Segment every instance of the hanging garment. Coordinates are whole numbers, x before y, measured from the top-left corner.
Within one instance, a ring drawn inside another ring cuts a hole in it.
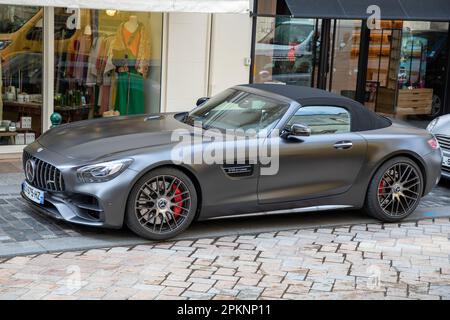
[[[113,43],[112,50],[114,57],[112,57],[120,62],[114,64],[119,65],[124,65],[120,60],[127,60],[127,56],[130,60],[134,56],[133,66],[139,74],[145,77],[147,76],[151,57],[151,42],[150,33],[141,22],[135,32],[132,33],[125,29],[125,23],[122,23],[118,29]]]
[[[76,57],[76,52],[79,45],[79,41],[78,40],[74,40],[74,41],[70,43],[68,52],[66,54],[66,60],[65,77],[72,78],[73,78],[74,73],[74,69]]]
[[[104,39],[103,37],[98,37],[94,39],[89,55],[88,62],[88,66],[86,84],[87,85],[91,86],[96,84],[97,80],[97,72],[96,65],[101,43],[105,40]]]
[[[115,110],[117,93],[117,73],[113,72],[111,80],[111,87],[109,101],[109,110]]]
[[[101,114],[107,111],[109,111],[110,107],[109,105],[110,103],[110,96],[111,86],[109,85],[103,85],[101,88],[100,92],[100,96],[99,103],[100,103],[99,108],[99,113]]]
[[[97,79],[97,84],[102,84],[103,82],[103,75],[106,64],[108,59],[108,54],[107,41],[108,40],[104,39],[100,42],[98,52],[95,69],[97,73],[96,77]]]
[[[2,78],[3,80],[2,67],[2,62],[0,57],[0,93],[3,92],[3,85]],[[3,120],[3,98],[1,94],[0,95],[0,121]]]
[[[74,77],[77,81],[79,85],[85,83],[87,77],[88,65],[88,56],[91,50],[92,42],[92,37],[87,35],[81,35],[78,40],[78,47],[76,52],[74,70]]]
[[[128,72],[119,72],[117,78],[115,110],[119,111],[121,115],[128,115],[143,114],[145,101],[144,100],[144,79],[141,73],[138,72],[134,67],[130,67]]]
[[[98,106],[98,112],[101,114],[107,110],[111,109],[111,105],[110,94],[111,88],[112,78],[115,72],[115,67],[112,62],[111,45],[115,38],[113,37],[106,38],[99,38],[95,46],[96,56],[94,65],[94,58],[92,58],[92,65],[90,73],[93,80],[95,77],[99,90],[98,100],[95,106]]]

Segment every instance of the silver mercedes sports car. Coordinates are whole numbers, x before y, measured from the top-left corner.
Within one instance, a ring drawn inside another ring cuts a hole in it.
[[[450,115],[445,115],[435,119],[428,125],[427,130],[435,135],[441,146],[443,153],[442,172],[442,176],[450,180]]]
[[[196,219],[202,220],[219,217],[295,209],[299,212],[344,209],[362,209],[372,216],[384,221],[398,221],[411,214],[417,207],[421,198],[437,184],[441,176],[442,152],[434,136],[425,130],[397,124],[370,111],[355,101],[324,91],[303,87],[268,84],[235,86],[211,98],[199,99],[196,108],[189,112],[108,118],[67,124],[52,129],[24,149],[23,159],[26,178],[22,187],[22,194],[29,204],[39,211],[70,222],[92,226],[119,228],[125,224],[138,235],[151,239],[165,239],[175,236],[184,230]],[[205,157],[205,150],[214,147],[213,155],[231,149],[227,143],[219,143],[220,134],[232,139],[234,152],[227,152],[226,161],[211,161]],[[260,161],[260,152],[255,160],[247,151],[257,144],[261,151],[261,145],[271,145],[269,161]],[[181,144],[180,138],[192,138],[189,143]],[[211,130],[215,138],[206,137]]]

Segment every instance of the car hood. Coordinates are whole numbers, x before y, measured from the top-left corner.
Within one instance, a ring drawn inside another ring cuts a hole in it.
[[[143,116],[115,117],[76,122],[51,129],[39,138],[37,142],[47,149],[70,159],[84,160],[89,161],[111,156],[115,154],[153,146],[172,144],[171,136],[175,129],[183,129],[192,130],[191,127],[175,119],[175,114],[159,114],[161,115]]]

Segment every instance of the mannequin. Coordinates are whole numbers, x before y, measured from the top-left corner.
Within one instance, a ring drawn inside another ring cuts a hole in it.
[[[117,91],[115,103],[115,110],[119,111],[121,115],[140,114],[144,113],[144,80],[147,75],[150,59],[150,34],[143,24],[139,21],[137,15],[131,15],[127,21],[120,25],[112,48],[113,63],[116,67],[117,73]]]
[[[139,24],[138,17],[134,15],[132,15],[128,18],[130,19],[124,24],[124,27],[131,33],[132,33],[136,32],[139,27]]]
[[[92,29],[90,25],[86,25],[84,31],[84,35],[89,36],[93,35],[92,34]]]

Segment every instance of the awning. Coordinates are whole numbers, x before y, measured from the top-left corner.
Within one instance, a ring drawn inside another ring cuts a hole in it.
[[[434,21],[450,21],[450,0],[285,0],[288,7],[291,12],[292,16],[302,18],[327,18],[350,19],[367,19],[372,13],[366,13],[369,6],[377,5],[381,10],[381,19],[417,20]]]
[[[211,13],[249,13],[250,0],[69,0],[0,0],[0,4],[37,6],[71,7],[93,9],[111,9],[127,11],[172,12],[188,12]]]

